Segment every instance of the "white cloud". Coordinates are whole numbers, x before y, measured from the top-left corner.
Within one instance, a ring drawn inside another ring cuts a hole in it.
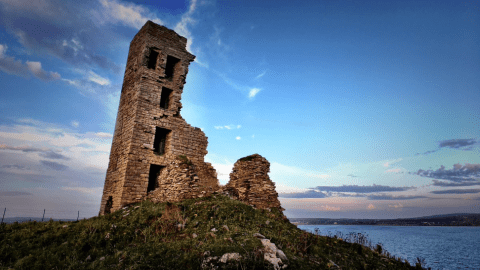
[[[165,24],[154,15],[146,8],[142,6],[131,3],[124,3],[119,1],[113,0],[100,0],[101,5],[104,7],[104,11],[102,13],[107,19],[114,23],[121,23],[125,25],[133,28],[140,29],[149,19],[158,24]]]
[[[98,137],[105,138],[112,138],[113,136],[112,134],[103,132],[98,132],[94,134]]]
[[[238,136],[237,135],[236,140],[241,140],[241,138],[242,137]]]
[[[88,80],[103,86],[109,85],[112,83],[106,78],[104,78],[97,74],[92,71],[89,71],[89,73]]]
[[[13,57],[7,57],[6,52],[8,46],[0,44],[0,70],[13,75],[24,77],[28,77],[32,75],[37,78],[42,80],[47,81],[57,80],[61,78],[60,74],[56,72],[50,72],[43,70],[40,62],[27,61],[24,65],[21,60],[17,60]]]
[[[241,127],[241,125],[231,125],[233,124],[229,125],[219,126],[214,126],[214,128],[218,130],[223,129],[231,130],[232,129],[240,129]]]
[[[71,124],[73,127],[78,128],[80,124],[79,123],[78,121],[72,121]]]
[[[261,90],[262,89],[257,88],[254,88],[250,89],[248,97],[251,99],[255,97]]]
[[[191,0],[190,3],[189,9],[182,17],[181,21],[177,23],[175,27],[174,28],[175,32],[187,38],[187,46],[186,46],[188,51],[191,51],[191,45],[194,39],[189,29],[189,25],[191,25],[195,24],[195,20],[193,18],[193,14],[195,11],[197,7],[197,0]]]
[[[386,173],[398,173],[402,171],[402,169],[398,168],[392,168],[394,169],[389,169],[384,172]]]
[[[5,45],[0,44],[0,58],[3,58],[5,53],[7,49],[7,46]]]
[[[261,74],[257,75],[255,79],[258,79],[262,77],[266,74],[266,71],[262,72]]]

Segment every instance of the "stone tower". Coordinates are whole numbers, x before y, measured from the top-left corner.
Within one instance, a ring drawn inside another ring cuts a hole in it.
[[[187,124],[180,114],[182,106],[180,101],[189,65],[196,58],[186,50],[187,39],[164,27],[148,21],[135,36],[130,45],[113,139],[110,157],[99,214],[103,215],[119,209],[123,206],[146,199],[148,193],[155,190],[159,185],[161,172],[180,155],[187,157],[190,162],[207,172],[216,179],[216,174],[211,164],[204,163],[204,157],[207,153],[207,139],[204,132]]]

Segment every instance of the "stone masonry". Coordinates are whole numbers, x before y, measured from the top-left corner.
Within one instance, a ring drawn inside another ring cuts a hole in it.
[[[257,154],[255,154],[239,159],[234,165],[232,173],[230,173],[230,181],[223,187],[223,191],[234,198],[259,209],[276,208],[283,209],[278,199],[278,194],[275,189],[275,184],[270,179],[268,175],[270,168],[270,163],[263,157]]]
[[[173,160],[159,173],[155,190],[149,193],[147,198],[155,202],[166,202],[164,201],[174,202],[181,201],[185,199],[204,197],[218,190],[219,186],[216,176],[216,172],[212,167],[205,164],[195,164],[187,159],[185,156],[180,156]]]
[[[204,157],[207,153],[207,138],[203,131],[188,124],[180,115],[182,105],[180,101],[189,65],[196,58],[186,50],[186,39],[171,30],[148,21],[135,36],[130,45],[110,156],[101,204],[100,215],[112,212],[126,205],[146,199],[148,194],[158,188],[165,188],[168,183],[179,182],[179,170],[164,170],[177,165],[177,157],[182,154],[195,166],[196,170],[183,178],[196,182],[181,184],[182,188],[193,187],[197,182],[203,187],[194,190],[199,192],[219,189],[215,171],[211,165],[204,162]],[[190,196],[184,195],[192,190],[179,190],[177,199]],[[206,179],[202,182],[197,181],[193,174]],[[177,195],[172,193],[165,197],[169,200]],[[167,174],[169,178],[162,180],[161,177]],[[160,196],[161,192],[156,193]]]

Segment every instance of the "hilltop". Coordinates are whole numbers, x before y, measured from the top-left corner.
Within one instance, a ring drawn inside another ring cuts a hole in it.
[[[215,194],[207,197],[187,200],[176,203],[154,203],[148,200],[125,207],[110,214],[76,222],[66,222],[58,221],[5,224],[0,225],[0,268],[33,269],[287,269],[422,269],[420,264],[414,267],[399,259],[387,256],[380,246],[373,248],[360,245],[363,241],[361,237],[354,243],[349,243],[339,239],[309,233],[296,228],[278,209],[256,209],[244,203],[219,194]]]

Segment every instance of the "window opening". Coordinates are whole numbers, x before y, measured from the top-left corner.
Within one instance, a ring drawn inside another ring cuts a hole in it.
[[[149,178],[147,190],[147,193],[154,190],[158,185],[158,181],[157,180],[160,173],[164,166],[156,165],[152,164],[151,166],[150,164]]]
[[[167,56],[167,61],[166,65],[165,74],[166,78],[172,78],[174,74],[175,69],[177,65],[180,61],[181,60],[172,56]]]
[[[166,109],[168,109],[170,98],[171,92],[172,94],[172,90],[164,87],[163,86],[161,94],[160,107]]]
[[[167,136],[170,132],[170,130],[165,129],[157,127],[156,128],[154,143],[154,151],[160,155],[161,155],[165,154],[166,142]]]
[[[159,53],[157,51],[153,50],[151,50],[148,59],[147,67],[150,69],[155,69],[156,67],[157,60]]]

